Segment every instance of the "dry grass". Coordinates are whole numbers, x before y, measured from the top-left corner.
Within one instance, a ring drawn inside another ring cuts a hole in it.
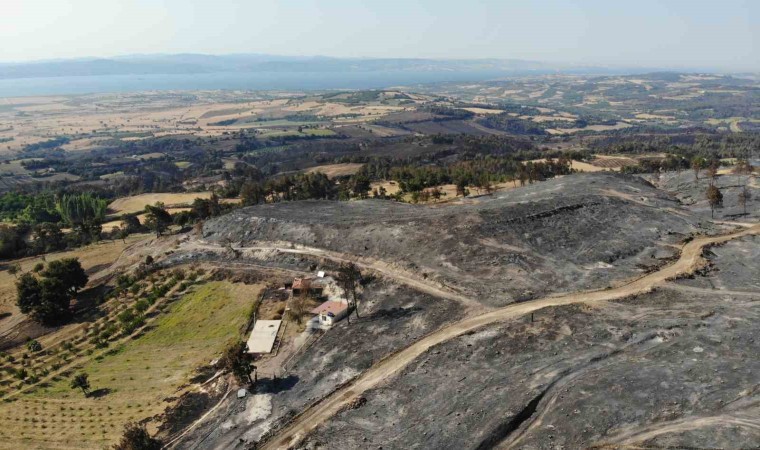
[[[391,181],[382,181],[378,182],[371,182],[371,190],[379,189],[380,187],[384,187],[387,195],[394,195],[400,191],[398,183]]]
[[[571,169],[581,172],[596,172],[608,170],[619,170],[619,167],[615,168],[610,168],[602,167],[588,163],[573,160],[571,163]],[[538,159],[537,160],[533,160],[530,162],[545,162],[547,159]]]
[[[631,158],[625,157],[619,157],[600,155],[596,155],[596,159],[595,159],[590,163],[594,166],[600,167],[608,169],[619,169],[625,166],[632,166],[637,164],[637,161]]]
[[[319,172],[323,173],[329,177],[345,176],[354,174],[359,171],[363,164],[357,163],[346,163],[342,164],[323,165],[310,168],[305,171],[307,173],[314,173]]]
[[[75,257],[79,259],[83,267],[92,277],[93,273],[105,269],[116,260],[127,246],[137,241],[145,239],[145,235],[132,235],[126,240],[126,244],[120,240],[102,242],[77,249],[68,251],[52,253],[45,255],[45,262],[65,258]],[[15,305],[16,296],[15,285],[15,278],[6,271],[0,271],[0,312],[9,312],[17,313]],[[42,256],[16,260],[8,263],[20,263],[23,272],[29,271],[38,263],[43,261]]]
[[[167,206],[173,206],[190,205],[196,198],[207,199],[211,197],[212,192],[198,192],[196,193],[158,193],[142,194],[118,199],[111,203],[108,208],[118,214],[124,214],[140,212],[144,210],[146,205],[152,205],[159,201]]]
[[[580,172],[595,172],[608,170],[612,170],[611,168],[600,167],[596,165],[578,161],[571,161],[571,168]],[[619,170],[619,167],[618,167],[614,170]]]
[[[494,114],[500,114],[504,112],[503,110],[482,108],[473,107],[469,108],[461,108],[467,111],[471,112],[475,114],[485,115]]]
[[[419,201],[422,204],[433,204],[449,202],[457,199],[461,199],[461,196],[457,196],[456,184],[445,184],[438,187],[442,194],[441,198],[437,201],[431,197],[427,202]],[[371,189],[374,190],[384,186],[387,195],[392,196],[399,192],[400,188],[396,182],[388,181],[376,182],[371,183]],[[493,192],[507,190],[515,188],[514,183],[505,182],[503,183],[495,183],[493,186]],[[485,193],[485,190],[480,190],[471,185],[467,187],[471,195],[480,195]],[[412,196],[408,193],[401,199],[406,202],[412,202]],[[426,191],[431,192],[434,188],[425,188]]]
[[[595,132],[623,129],[631,127],[633,125],[623,122],[619,122],[614,125],[591,125],[584,128],[567,128],[547,129],[546,131],[552,134],[571,134],[583,131],[597,131]]]

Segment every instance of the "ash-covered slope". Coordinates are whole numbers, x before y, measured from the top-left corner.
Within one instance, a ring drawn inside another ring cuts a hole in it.
[[[760,346],[756,324],[760,317],[760,286],[756,261],[760,250],[759,236],[745,236],[705,252],[709,265],[696,277],[662,285],[654,292],[597,306],[579,304],[541,309],[529,320],[520,318],[467,333],[430,349],[390,381],[364,393],[365,402],[360,408],[343,410],[315,430],[298,449],[385,448],[468,449],[491,448],[547,449],[606,448],[760,448],[760,392],[757,388]]]
[[[573,175],[455,204],[423,206],[376,200],[344,202],[316,201],[279,203],[246,208],[205,223],[202,238],[216,244],[230,239],[235,245],[250,247],[269,242],[289,243],[380,260],[459,290],[489,305],[500,305],[553,292],[606,287],[615,281],[629,278],[659,264],[677,252],[675,244],[689,234],[700,230],[701,223],[678,205],[678,201],[639,178],[608,173]]]
[[[723,196],[722,205],[714,211],[715,220],[733,220],[750,221],[754,218],[760,217],[760,188],[757,177],[749,177],[745,175],[724,174],[712,179],[703,172],[697,180],[692,171],[682,171],[680,172],[667,172],[650,176],[662,190],[673,193],[683,204],[696,214],[706,217],[711,217],[712,213],[706,195],[706,191],[710,183],[714,183],[720,189]],[[745,205],[739,204],[739,194],[745,186],[749,195]]]

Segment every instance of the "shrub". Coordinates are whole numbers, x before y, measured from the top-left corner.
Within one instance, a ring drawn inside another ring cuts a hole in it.
[[[134,283],[134,279],[130,276],[127,274],[122,274],[117,277],[116,282],[118,287],[123,290],[128,288]]]
[[[28,372],[26,368],[20,368],[15,370],[15,377],[19,379],[19,380],[23,380],[27,378],[28,374]]]
[[[151,304],[145,299],[141,299],[135,303],[134,308],[138,311],[142,313],[144,312],[149,308]]]
[[[42,350],[42,345],[36,340],[32,340],[34,339],[28,341],[26,345],[28,350],[32,352],[38,352]]]
[[[173,278],[178,281],[181,281],[185,279],[185,274],[184,270],[178,268],[173,271]]]

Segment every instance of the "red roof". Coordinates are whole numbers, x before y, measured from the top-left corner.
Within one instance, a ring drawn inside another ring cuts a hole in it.
[[[327,301],[310,311],[314,314],[319,314],[324,312],[328,313],[332,313],[335,315],[344,311],[349,307],[346,303],[339,301]]]
[[[295,278],[293,284],[292,288],[295,289],[309,289],[311,284],[312,279],[310,278]]]

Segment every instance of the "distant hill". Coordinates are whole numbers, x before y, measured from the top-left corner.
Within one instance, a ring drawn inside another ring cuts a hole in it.
[[[556,71],[566,72],[609,73],[608,69],[551,64],[533,61],[510,59],[449,60],[437,59],[388,59],[313,57],[298,57],[252,54],[225,55],[221,56],[197,54],[176,54],[172,55],[136,55],[108,58],[94,58],[15,63],[0,63],[0,79],[82,76],[171,74],[193,74],[231,72],[384,72],[392,71],[405,72],[489,72],[520,73],[533,72],[544,73]]]

